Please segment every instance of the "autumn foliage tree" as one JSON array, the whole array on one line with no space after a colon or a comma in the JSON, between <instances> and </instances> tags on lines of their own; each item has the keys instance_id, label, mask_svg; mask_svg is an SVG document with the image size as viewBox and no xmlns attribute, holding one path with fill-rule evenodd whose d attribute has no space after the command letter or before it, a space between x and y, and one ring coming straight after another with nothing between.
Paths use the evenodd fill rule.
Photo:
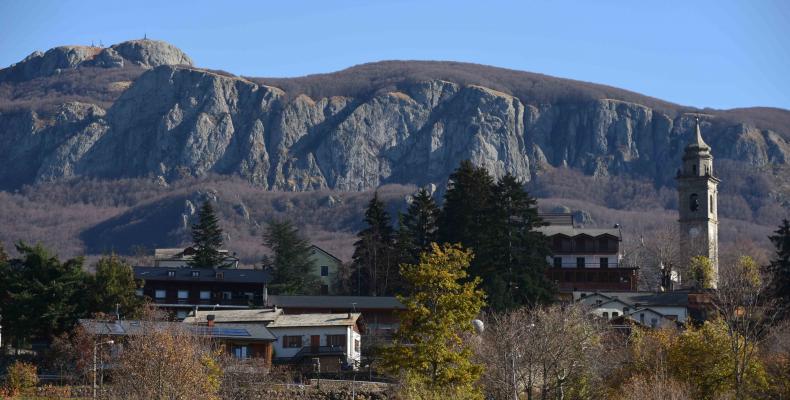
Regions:
<instances>
[{"instance_id":1,"label":"autumn foliage tree","mask_svg":"<svg viewBox=\"0 0 790 400\"><path fill-rule=\"evenodd\" d=\"M385 369L404 378L408 385L424 388L428 393L440 393L445 396L464 395L464 398L482 398L482 393L476 383L482 372L483 367L472 362L472 351L463 338L473 331L472 320L476 318L484 304L484 292L478 288L479 279L468 279L467 270L472 257L471 251L462 249L459 245L440 245L432 244L430 252L422 253L419 264L405 264L401 266L401 275L412 289L411 296L399 298L406 308L400 316L400 326L392 346L384 350L383 361Z\"/></svg>"},{"instance_id":2,"label":"autumn foliage tree","mask_svg":"<svg viewBox=\"0 0 790 400\"><path fill-rule=\"evenodd\" d=\"M130 336L127 341L112 373L113 382L111 390L115 397L129 399L217 399L222 379L222 372L219 361L221 351L213 347L209 340L194 333L180 324L142 321L144 334Z\"/></svg>"}]
</instances>

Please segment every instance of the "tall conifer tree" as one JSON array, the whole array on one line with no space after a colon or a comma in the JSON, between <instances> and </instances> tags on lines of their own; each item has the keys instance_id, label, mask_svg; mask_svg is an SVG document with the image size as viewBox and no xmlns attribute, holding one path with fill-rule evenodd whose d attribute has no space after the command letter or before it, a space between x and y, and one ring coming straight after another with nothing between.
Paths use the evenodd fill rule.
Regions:
<instances>
[{"instance_id":1,"label":"tall conifer tree","mask_svg":"<svg viewBox=\"0 0 790 400\"><path fill-rule=\"evenodd\" d=\"M438 240L444 243L459 243L474 252L475 256L470 269L471 275L480 276L481 264L486 261L480 257L484 239L489 228L488 223L488 214L492 205L492 195L494 180L484 167L476 167L468 160L464 160L450 176L447 190L444 196L444 204L439 217Z\"/></svg>"},{"instance_id":2,"label":"tall conifer tree","mask_svg":"<svg viewBox=\"0 0 790 400\"><path fill-rule=\"evenodd\" d=\"M198 213L198 222L192 226L192 231L193 245L196 251L193 257L188 264L191 266L201 268L212 268L225 267L224 262L225 258L219 251L223 244L222 231L210 201L206 199L201 206Z\"/></svg>"},{"instance_id":3,"label":"tall conifer tree","mask_svg":"<svg viewBox=\"0 0 790 400\"><path fill-rule=\"evenodd\" d=\"M264 234L264 245L273 251L273 258L264 262L272 264L274 270L272 287L278 294L299 295L315 294L319 288L318 278L315 274L313 262L310 257L310 244L289 221L270 221Z\"/></svg>"},{"instance_id":4,"label":"tall conifer tree","mask_svg":"<svg viewBox=\"0 0 790 400\"><path fill-rule=\"evenodd\" d=\"M380 201L376 192L368 205L365 215L366 228L357 234L358 240L354 243L352 286L357 295L370 295L374 296L391 294L397 287L397 263L393 243L393 231L389 215L385 209L384 203Z\"/></svg>"},{"instance_id":5,"label":"tall conifer tree","mask_svg":"<svg viewBox=\"0 0 790 400\"><path fill-rule=\"evenodd\" d=\"M537 201L528 194L521 183L512 175L508 174L501 178L494 188L492 206L489 216L489 234L485 239L485 244L481 255L488 260L484 274L484 286L490 294L489 304L496 309L508 309L527 304L533 304L551 301L554 290L553 285L545 276L545 270L548 266L547 258L551 253L547 237L534 229L544 224L538 215Z\"/></svg>"},{"instance_id":6,"label":"tall conifer tree","mask_svg":"<svg viewBox=\"0 0 790 400\"><path fill-rule=\"evenodd\" d=\"M430 244L437 241L438 220L440 211L431 195L426 189L422 188L415 194L406 214L401 215L399 219L399 228L397 238L397 245L401 257L400 262L413 264L419 260L419 253L430 249Z\"/></svg>"},{"instance_id":7,"label":"tall conifer tree","mask_svg":"<svg viewBox=\"0 0 790 400\"><path fill-rule=\"evenodd\" d=\"M783 316L787 317L790 316L790 309L788 305L790 302L790 221L784 219L779 227L775 232L775 234L769 237L776 249L776 254L769 267L772 276L771 289L775 298L779 300L779 303L786 307L783 311Z\"/></svg>"}]
</instances>

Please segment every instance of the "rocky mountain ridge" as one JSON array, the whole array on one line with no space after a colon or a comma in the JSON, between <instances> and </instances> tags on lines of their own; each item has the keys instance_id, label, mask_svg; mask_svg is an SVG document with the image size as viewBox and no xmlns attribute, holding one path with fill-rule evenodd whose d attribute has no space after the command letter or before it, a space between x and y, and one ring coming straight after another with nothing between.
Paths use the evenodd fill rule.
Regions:
<instances>
[{"instance_id":1,"label":"rocky mountain ridge","mask_svg":"<svg viewBox=\"0 0 790 400\"><path fill-rule=\"evenodd\" d=\"M476 83L475 69L488 67L446 62L444 75L431 72L437 63L424 62L428 72L419 73L422 62L386 62L362 66L357 73L340 71L337 95L325 89L333 76L305 77L307 83L324 82L314 93L326 92L326 97L310 97L310 90L297 90L300 80L245 78L197 68L183 52L164 42L134 40L103 49L71 47L50 50L0 71L0 84L12 85L21 80L44 76L60 68L124 68L125 62L146 68L106 109L88 102L66 102L44 113L31 108L0 113L0 154L8 163L0 172L0 188L8 190L26 185L87 177L105 179L144 177L167 183L180 178L220 174L237 175L264 189L291 191L326 189L359 191L390 183L415 184L442 183L462 159L469 159L498 176L509 173L529 182L548 169L567 167L595 176L629 176L671 186L683 146L691 139L694 117L686 112L695 111L711 116L703 119L702 131L717 160L730 160L749 169L784 168L790 159L790 126L761 123L759 118L733 119L726 111L694 110L608 87L506 70L478 80L495 88ZM345 86L363 86L370 81L369 88L342 95ZM557 86L563 89L558 95L544 95ZM789 207L781 193L774 195L784 207ZM104 62L118 55L124 63Z\"/></svg>"}]
</instances>

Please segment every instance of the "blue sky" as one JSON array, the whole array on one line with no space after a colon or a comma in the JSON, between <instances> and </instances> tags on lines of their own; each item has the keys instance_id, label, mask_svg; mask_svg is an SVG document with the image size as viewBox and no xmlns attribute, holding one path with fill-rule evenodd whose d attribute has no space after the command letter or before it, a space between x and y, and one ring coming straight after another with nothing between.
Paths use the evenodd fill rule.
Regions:
<instances>
[{"instance_id":1,"label":"blue sky","mask_svg":"<svg viewBox=\"0 0 790 400\"><path fill-rule=\"evenodd\" d=\"M189 54L199 66L226 70L239 75L277 77L329 72L362 63L388 59L453 60L479 63L611 85L685 105L719 108L770 106L790 109L790 0L700 1L459 1L213 1L72 1L0 0L0 68L19 61L34 50L44 50L59 45L101 43L106 45L144 36L169 41Z\"/></svg>"}]
</instances>

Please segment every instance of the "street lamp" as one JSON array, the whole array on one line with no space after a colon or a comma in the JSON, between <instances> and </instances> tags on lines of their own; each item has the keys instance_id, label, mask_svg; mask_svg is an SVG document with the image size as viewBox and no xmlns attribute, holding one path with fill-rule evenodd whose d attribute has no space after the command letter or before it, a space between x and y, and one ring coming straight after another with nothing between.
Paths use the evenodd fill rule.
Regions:
<instances>
[{"instance_id":1,"label":"street lamp","mask_svg":"<svg viewBox=\"0 0 790 400\"><path fill-rule=\"evenodd\" d=\"M97 399L97 353L99 345L110 345L114 344L114 340L110 340L102 342L95 341L93 349L93 399Z\"/></svg>"}]
</instances>

